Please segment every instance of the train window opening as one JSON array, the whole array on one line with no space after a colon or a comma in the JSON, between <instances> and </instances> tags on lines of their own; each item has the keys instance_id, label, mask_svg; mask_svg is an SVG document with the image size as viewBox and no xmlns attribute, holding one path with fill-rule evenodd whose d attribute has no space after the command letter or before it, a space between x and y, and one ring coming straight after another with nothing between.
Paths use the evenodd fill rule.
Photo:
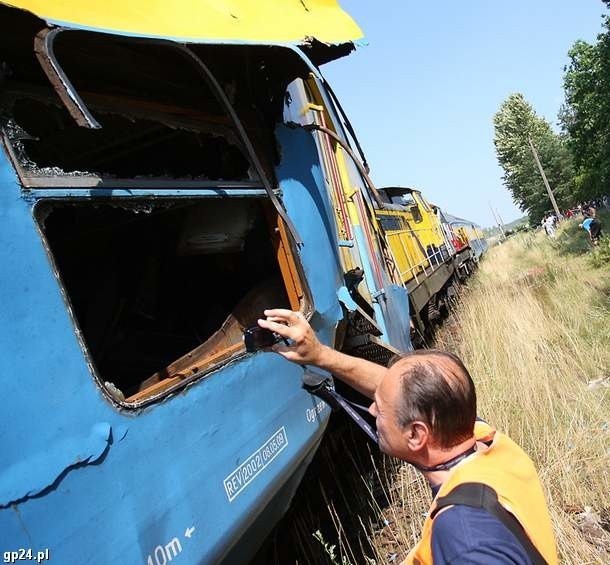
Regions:
<instances>
[{"instance_id":1,"label":"train window opening","mask_svg":"<svg viewBox=\"0 0 610 565\"><path fill-rule=\"evenodd\" d=\"M113 114L97 117L104 128L95 130L78 127L64 108L30 98L19 98L10 105L11 119L5 123L4 131L22 170L25 185L36 185L36 179L51 177L95 177L102 181L116 179L139 179L142 183L154 179L221 181L255 180L249 164L237 146L227 138L199 131L191 131L165 124L152 116L140 119ZM7 107L0 107L1 113Z\"/></svg>"},{"instance_id":2,"label":"train window opening","mask_svg":"<svg viewBox=\"0 0 610 565\"><path fill-rule=\"evenodd\" d=\"M152 179L196 181L257 181L257 177L230 116L198 68L186 57L170 45L83 31L65 31L56 36L53 44L57 62L96 121L102 125L101 130L79 127L58 96L61 84L52 85L34 54L33 38L45 23L21 11L0 6L0 13L8 31L0 39L0 122L25 186L47 186L38 179L53 177L71 177L70 186L79 186L78 178L93 177L101 184L125 179L145 181ZM211 46L200 46L196 49L210 67L240 117L266 171L271 176L278 157L274 136L275 125L281 117L282 98L278 95L302 68L302 63L288 49L274 48L215 49ZM283 63L274 75L265 58ZM254 110L258 102L264 102L267 114ZM92 186L91 179L83 185Z\"/></svg>"},{"instance_id":3,"label":"train window opening","mask_svg":"<svg viewBox=\"0 0 610 565\"><path fill-rule=\"evenodd\" d=\"M108 202L100 201L42 201L36 207L36 216L55 264L89 358L101 383L115 400L138 403L209 371L243 353L242 330L254 325L264 309L272 305L296 309L305 304L287 241L278 226L278 216L264 200L251 199L204 199L185 201Z\"/></svg>"},{"instance_id":4,"label":"train window opening","mask_svg":"<svg viewBox=\"0 0 610 565\"><path fill-rule=\"evenodd\" d=\"M409 210L412 216L415 223L420 223L424 220L423 219L420 208L417 204L413 204L415 205L410 206Z\"/></svg>"},{"instance_id":5,"label":"train window opening","mask_svg":"<svg viewBox=\"0 0 610 565\"><path fill-rule=\"evenodd\" d=\"M57 63L101 129L79 127L57 94L65 89L54 79L55 89L34 54L34 38L46 26L45 22L27 12L0 5L0 18L6 26L0 40L0 128L23 185L31 188L78 187L146 186L152 179L160 186L205 186L220 181L224 184L260 185L259 172L252 165L242 140L228 112L198 67L169 41L151 41L88 31L65 30L53 39L53 49ZM276 124L281 123L286 87L298 77L307 77L310 71L302 59L290 48L246 45L193 45L188 47L210 70L237 114L256 152L265 175L273 184L275 167L281 159L275 134Z\"/></svg>"},{"instance_id":6,"label":"train window opening","mask_svg":"<svg viewBox=\"0 0 610 565\"><path fill-rule=\"evenodd\" d=\"M391 203L399 205L409 207L416 204L416 203L411 193L404 193L400 195L395 195L391 196Z\"/></svg>"},{"instance_id":7,"label":"train window opening","mask_svg":"<svg viewBox=\"0 0 610 565\"><path fill-rule=\"evenodd\" d=\"M0 116L4 117L5 132L26 178L54 176L96 176L102 179L162 178L169 179L228 181L254 180L255 176L230 119L197 69L181 54L167 46L85 32L68 31L57 36L53 45L57 60L77 93L102 127L95 130L78 126L33 58L21 61L14 58L3 62L7 71L0 100Z\"/></svg>"}]
</instances>

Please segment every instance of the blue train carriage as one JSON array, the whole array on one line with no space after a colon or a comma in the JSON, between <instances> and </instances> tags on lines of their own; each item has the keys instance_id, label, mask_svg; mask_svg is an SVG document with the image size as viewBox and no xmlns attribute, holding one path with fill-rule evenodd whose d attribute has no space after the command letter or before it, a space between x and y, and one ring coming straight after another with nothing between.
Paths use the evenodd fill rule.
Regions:
<instances>
[{"instance_id":1,"label":"blue train carriage","mask_svg":"<svg viewBox=\"0 0 610 565\"><path fill-rule=\"evenodd\" d=\"M488 243L483 231L479 225L469 220L463 219L446 213L447 222L455 236L469 251L468 255L464 259L461 264L463 269L468 276L476 267L488 248Z\"/></svg>"},{"instance_id":2,"label":"blue train carriage","mask_svg":"<svg viewBox=\"0 0 610 565\"><path fill-rule=\"evenodd\" d=\"M269 353L246 354L241 331L254 323L266 306L283 306L303 311L325 343L366 347L376 340L376 352L408 347L408 334L390 314L392 305L406 303L406 292L392 279L377 231L359 222L371 214L372 201L360 168L351 161L345 166L352 183L344 202L361 208L350 220L352 240L341 237L319 136L285 119L294 81L310 81L323 97L329 126L347 147L344 121L315 65L348 53L362 32L336 4L323 1L288 6L269 1L252 10L247 2L234 2L231 13L208 2L102 4L26 1L0 5L0 116L3 148L0 153L1 273L3 387L7 398L0 430L0 545L4 551L25 547L45 550L59 563L143 563L244 561L252 553L285 510L320 441L329 417L329 407L301 388L302 370Z\"/></svg>"}]
</instances>

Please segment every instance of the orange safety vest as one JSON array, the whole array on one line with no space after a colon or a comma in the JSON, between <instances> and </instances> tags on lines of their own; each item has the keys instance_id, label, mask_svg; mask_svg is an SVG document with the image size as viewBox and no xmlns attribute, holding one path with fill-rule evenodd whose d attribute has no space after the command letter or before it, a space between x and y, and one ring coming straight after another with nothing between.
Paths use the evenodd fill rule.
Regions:
<instances>
[{"instance_id":1,"label":"orange safety vest","mask_svg":"<svg viewBox=\"0 0 610 565\"><path fill-rule=\"evenodd\" d=\"M516 518L532 543L550 565L556 565L558 561L550 517L540 482L533 463L520 447L506 436L496 431L484 422L476 422L474 431L477 441L492 441L488 450L474 453L455 467L441 487L432 503L422 530L421 540L412 550L403 564L424 565L433 564L431 542L433 521L430 517L435 508L437 500L447 495L459 485L466 483L481 483L490 487L496 491L499 503Z\"/></svg>"}]
</instances>

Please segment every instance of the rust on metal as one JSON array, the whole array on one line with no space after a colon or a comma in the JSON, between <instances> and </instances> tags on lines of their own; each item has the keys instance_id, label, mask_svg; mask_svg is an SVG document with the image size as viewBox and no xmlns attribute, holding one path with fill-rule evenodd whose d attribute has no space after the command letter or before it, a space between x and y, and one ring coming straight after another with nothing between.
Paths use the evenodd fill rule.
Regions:
<instances>
[{"instance_id":1,"label":"rust on metal","mask_svg":"<svg viewBox=\"0 0 610 565\"><path fill-rule=\"evenodd\" d=\"M71 115L79 126L94 129L101 129L101 126L95 119L89 111L82 100L77 93L56 59L53 48L54 41L58 34L65 30L59 28L45 28L36 35L34 41L34 48L35 54L42 68L52 85L58 95Z\"/></svg>"}]
</instances>

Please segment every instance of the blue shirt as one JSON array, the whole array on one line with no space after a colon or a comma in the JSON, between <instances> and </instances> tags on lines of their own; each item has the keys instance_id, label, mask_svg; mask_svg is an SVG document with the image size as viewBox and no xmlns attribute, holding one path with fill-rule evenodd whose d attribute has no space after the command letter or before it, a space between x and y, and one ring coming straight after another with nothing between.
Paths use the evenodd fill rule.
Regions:
<instances>
[{"instance_id":1,"label":"blue shirt","mask_svg":"<svg viewBox=\"0 0 610 565\"><path fill-rule=\"evenodd\" d=\"M466 506L457 505L444 510L435 517L433 522L431 543L433 560L434 565L443 565L468 563L477 565L514 564L531 564L531 561L515 536L494 516L485 510ZM433 496L437 493L441 485L433 488Z\"/></svg>"},{"instance_id":2,"label":"blue shirt","mask_svg":"<svg viewBox=\"0 0 610 565\"><path fill-rule=\"evenodd\" d=\"M590 226L592 222L593 224L593 220L592 218L588 218L584 220L582 224L583 229L590 231Z\"/></svg>"}]
</instances>

